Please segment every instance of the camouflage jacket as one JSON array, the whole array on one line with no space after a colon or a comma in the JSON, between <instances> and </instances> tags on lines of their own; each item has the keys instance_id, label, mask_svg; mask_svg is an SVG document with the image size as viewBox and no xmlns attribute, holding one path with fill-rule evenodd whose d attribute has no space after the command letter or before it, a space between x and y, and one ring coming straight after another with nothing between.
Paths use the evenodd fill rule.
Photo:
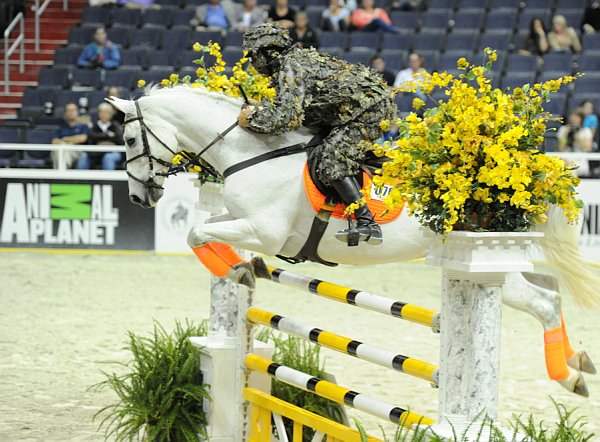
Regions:
<instances>
[{"instance_id":1,"label":"camouflage jacket","mask_svg":"<svg viewBox=\"0 0 600 442\"><path fill-rule=\"evenodd\" d=\"M313 49L303 49L295 47L282 53L279 57L279 70L273 75L272 82L277 91L274 103L263 102L263 106L255 109L249 118L250 130L261 133L281 133L295 129L303 125L311 127L338 126L351 121L366 110L381 101L390 97L390 90L381 77L370 69L362 65L353 65L324 53L320 53Z\"/></svg>"}]
</instances>

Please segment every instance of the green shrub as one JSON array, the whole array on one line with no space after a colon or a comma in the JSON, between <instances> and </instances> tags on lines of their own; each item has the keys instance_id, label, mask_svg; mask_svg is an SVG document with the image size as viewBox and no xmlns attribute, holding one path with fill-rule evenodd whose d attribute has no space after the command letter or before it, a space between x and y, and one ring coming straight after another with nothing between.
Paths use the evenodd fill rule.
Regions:
<instances>
[{"instance_id":1,"label":"green shrub","mask_svg":"<svg viewBox=\"0 0 600 442\"><path fill-rule=\"evenodd\" d=\"M153 332L148 338L128 332L129 339L126 348L132 355L132 360L125 364L120 364L125 370L124 374L109 373L103 372L107 379L91 387L98 390L111 389L116 393L119 401L101 409L93 418L101 417L100 428L104 428L106 437L114 437L117 441L134 440L143 440L155 442L198 440L198 434L206 436L206 418L202 406L203 399L209 398L208 387L202 384L199 353L188 339L193 336L204 336L207 332L206 320L197 326L186 321L185 325L177 322L173 333L167 333L161 325L155 322Z\"/></svg>"}]
</instances>

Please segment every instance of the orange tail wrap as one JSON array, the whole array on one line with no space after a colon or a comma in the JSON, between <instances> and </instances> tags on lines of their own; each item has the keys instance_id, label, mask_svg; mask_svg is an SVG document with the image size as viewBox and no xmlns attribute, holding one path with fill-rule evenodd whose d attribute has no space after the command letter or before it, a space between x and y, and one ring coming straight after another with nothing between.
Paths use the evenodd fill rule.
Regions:
<instances>
[{"instance_id":1,"label":"orange tail wrap","mask_svg":"<svg viewBox=\"0 0 600 442\"><path fill-rule=\"evenodd\" d=\"M563 337L562 328L558 328L550 330L544 332L545 352L545 356L547 371L551 380L561 380L566 379L569 375L568 366L567 368L565 353L563 346Z\"/></svg>"},{"instance_id":2,"label":"orange tail wrap","mask_svg":"<svg viewBox=\"0 0 600 442\"><path fill-rule=\"evenodd\" d=\"M220 243L208 243L200 247L197 247L192 249L194 253L202 263L211 273L220 278L225 277L234 265L244 262L244 261L235 251L231 246Z\"/></svg>"},{"instance_id":3,"label":"orange tail wrap","mask_svg":"<svg viewBox=\"0 0 600 442\"><path fill-rule=\"evenodd\" d=\"M574 356L575 352L573 348L571 347L567 333L563 315L561 310L561 327L563 335L563 345L566 358L569 359Z\"/></svg>"}]
</instances>

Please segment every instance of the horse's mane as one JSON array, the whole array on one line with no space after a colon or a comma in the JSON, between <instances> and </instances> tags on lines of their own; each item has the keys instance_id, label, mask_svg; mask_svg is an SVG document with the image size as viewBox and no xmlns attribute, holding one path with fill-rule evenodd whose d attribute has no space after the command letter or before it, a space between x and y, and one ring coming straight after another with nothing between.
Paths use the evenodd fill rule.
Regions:
<instances>
[{"instance_id":1,"label":"horse's mane","mask_svg":"<svg viewBox=\"0 0 600 442\"><path fill-rule=\"evenodd\" d=\"M237 97L233 97L220 92L215 92L209 91L204 88L193 88L185 84L176 85L170 88L165 88L161 87L157 84L153 84L146 87L144 91L144 96L151 96L176 93L200 95L213 99L217 99L222 102L234 105L239 107L242 99Z\"/></svg>"}]
</instances>

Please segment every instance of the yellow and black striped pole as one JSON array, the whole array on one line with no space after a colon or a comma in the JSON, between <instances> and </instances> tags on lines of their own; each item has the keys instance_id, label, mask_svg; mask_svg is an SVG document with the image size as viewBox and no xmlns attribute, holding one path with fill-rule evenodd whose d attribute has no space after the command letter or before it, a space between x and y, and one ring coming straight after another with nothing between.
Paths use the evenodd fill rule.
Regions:
<instances>
[{"instance_id":1,"label":"yellow and black striped pole","mask_svg":"<svg viewBox=\"0 0 600 442\"><path fill-rule=\"evenodd\" d=\"M433 420L399 407L391 405L379 400L309 375L258 356L254 354L248 354L245 359L245 364L248 369L267 374L281 381L306 391L312 392L320 396L341 404L348 406L411 429L414 424L427 425L434 424Z\"/></svg>"},{"instance_id":2,"label":"yellow and black striped pole","mask_svg":"<svg viewBox=\"0 0 600 442\"><path fill-rule=\"evenodd\" d=\"M292 320L256 307L251 307L247 313L248 320L255 324L260 324L287 333L340 352L419 378L432 382L437 388L438 384L438 369L435 365L399 354L394 353L339 335L317 328L313 328Z\"/></svg>"},{"instance_id":3,"label":"yellow and black striped pole","mask_svg":"<svg viewBox=\"0 0 600 442\"><path fill-rule=\"evenodd\" d=\"M439 334L439 313L426 308L357 290L347 287L297 274L283 269L271 266L267 266L273 282L292 287L340 302L368 309L429 327L435 332Z\"/></svg>"}]
</instances>

